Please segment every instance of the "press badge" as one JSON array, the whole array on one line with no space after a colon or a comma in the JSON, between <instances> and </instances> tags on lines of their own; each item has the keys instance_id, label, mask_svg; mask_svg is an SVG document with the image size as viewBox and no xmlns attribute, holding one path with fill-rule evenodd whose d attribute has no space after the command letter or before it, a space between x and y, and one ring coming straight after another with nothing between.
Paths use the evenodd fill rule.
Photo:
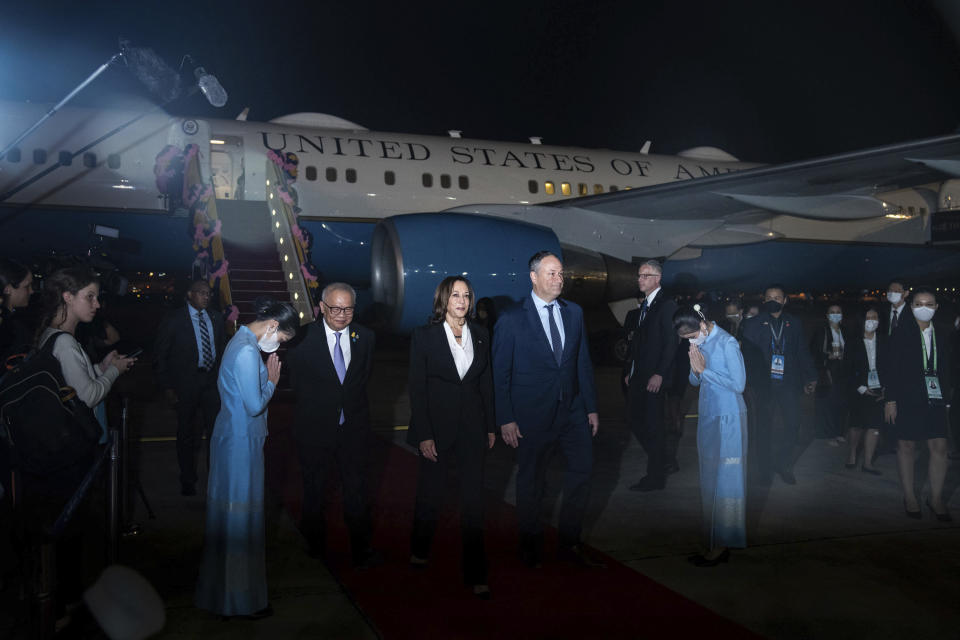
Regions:
<instances>
[{"instance_id":1,"label":"press badge","mask_svg":"<svg viewBox=\"0 0 960 640\"><path fill-rule=\"evenodd\" d=\"M928 399L931 404L940 404L943 400L942 390L937 375L927 375L925 378L925 383Z\"/></svg>"},{"instance_id":2,"label":"press badge","mask_svg":"<svg viewBox=\"0 0 960 640\"><path fill-rule=\"evenodd\" d=\"M783 380L784 368L785 357L781 354L772 354L770 375L772 380Z\"/></svg>"},{"instance_id":3,"label":"press badge","mask_svg":"<svg viewBox=\"0 0 960 640\"><path fill-rule=\"evenodd\" d=\"M878 372L875 370L871 370L868 372L867 383L867 387L871 390L875 390L881 388Z\"/></svg>"}]
</instances>

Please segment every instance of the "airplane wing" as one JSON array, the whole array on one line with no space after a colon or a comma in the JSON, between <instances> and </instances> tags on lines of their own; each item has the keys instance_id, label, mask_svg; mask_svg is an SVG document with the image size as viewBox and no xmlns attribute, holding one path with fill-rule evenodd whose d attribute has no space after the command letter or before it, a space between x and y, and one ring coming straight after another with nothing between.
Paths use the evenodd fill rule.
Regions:
<instances>
[{"instance_id":1,"label":"airplane wing","mask_svg":"<svg viewBox=\"0 0 960 640\"><path fill-rule=\"evenodd\" d=\"M876 196L883 193L940 182L960 175L960 133L784 164L758 167L728 174L690 179L621 191L560 201L543 206L580 209L619 216L652 220L717 220L734 221L741 215L764 211L822 220L853 220L882 216L890 212Z\"/></svg>"}]
</instances>

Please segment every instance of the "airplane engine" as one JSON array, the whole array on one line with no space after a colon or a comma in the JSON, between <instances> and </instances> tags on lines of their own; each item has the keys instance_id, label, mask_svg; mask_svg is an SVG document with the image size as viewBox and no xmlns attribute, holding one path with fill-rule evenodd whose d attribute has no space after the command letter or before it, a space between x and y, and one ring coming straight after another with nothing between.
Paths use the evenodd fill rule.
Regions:
<instances>
[{"instance_id":1,"label":"airplane engine","mask_svg":"<svg viewBox=\"0 0 960 640\"><path fill-rule=\"evenodd\" d=\"M560 243L553 231L547 227L501 218L448 212L398 215L381 220L374 229L372 240L371 289L380 317L391 330L404 333L427 322L432 310L433 295L437 285L445 276L461 274L469 278L478 297L492 297L499 309L530 292L528 260L536 251L549 250L563 257L566 276L564 296L584 305L595 305L636 295L636 266L608 256Z\"/></svg>"}]
</instances>

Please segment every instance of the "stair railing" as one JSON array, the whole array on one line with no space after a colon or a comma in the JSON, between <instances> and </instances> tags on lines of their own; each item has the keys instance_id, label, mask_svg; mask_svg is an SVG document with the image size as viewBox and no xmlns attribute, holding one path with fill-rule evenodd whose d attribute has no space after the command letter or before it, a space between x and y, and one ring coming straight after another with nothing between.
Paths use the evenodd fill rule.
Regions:
<instances>
[{"instance_id":1,"label":"stair railing","mask_svg":"<svg viewBox=\"0 0 960 640\"><path fill-rule=\"evenodd\" d=\"M281 265L290 300L299 314L301 325L315 321L315 312L312 298L309 291L309 286L303 267L306 261L303 249L295 237L293 229L296 224L296 217L290 192L290 186L281 169L268 157L266 161L266 183L267 203L271 214L270 219L271 227L281 261Z\"/></svg>"}]
</instances>

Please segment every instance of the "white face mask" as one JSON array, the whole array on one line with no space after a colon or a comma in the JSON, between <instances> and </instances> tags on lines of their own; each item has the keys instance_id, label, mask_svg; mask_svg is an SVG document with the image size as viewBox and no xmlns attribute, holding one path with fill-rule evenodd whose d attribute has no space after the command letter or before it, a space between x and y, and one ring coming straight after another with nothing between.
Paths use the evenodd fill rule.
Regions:
<instances>
[{"instance_id":1,"label":"white face mask","mask_svg":"<svg viewBox=\"0 0 960 640\"><path fill-rule=\"evenodd\" d=\"M918 321L925 322L929 322L933 318L935 313L935 309L933 308L922 306L924 307L916 307L912 308L912 312L914 316Z\"/></svg>"},{"instance_id":2,"label":"white face mask","mask_svg":"<svg viewBox=\"0 0 960 640\"><path fill-rule=\"evenodd\" d=\"M841 322L843 317L842 314L832 313L827 315L828 319L831 323L838 324Z\"/></svg>"},{"instance_id":3,"label":"white face mask","mask_svg":"<svg viewBox=\"0 0 960 640\"><path fill-rule=\"evenodd\" d=\"M895 292L887 291L887 300L892 304L896 305L900 303L902 299L902 292Z\"/></svg>"},{"instance_id":4,"label":"white face mask","mask_svg":"<svg viewBox=\"0 0 960 640\"><path fill-rule=\"evenodd\" d=\"M277 350L280 344L279 336L276 329L270 330L269 329L263 337L258 340L258 348L265 353L272 353Z\"/></svg>"},{"instance_id":5,"label":"white face mask","mask_svg":"<svg viewBox=\"0 0 960 640\"><path fill-rule=\"evenodd\" d=\"M740 320L741 315L737 314L727 314L726 317L731 320Z\"/></svg>"},{"instance_id":6,"label":"white face mask","mask_svg":"<svg viewBox=\"0 0 960 640\"><path fill-rule=\"evenodd\" d=\"M866 332L872 332L876 331L879 325L879 321L871 319L865 321L864 325Z\"/></svg>"},{"instance_id":7,"label":"white face mask","mask_svg":"<svg viewBox=\"0 0 960 640\"><path fill-rule=\"evenodd\" d=\"M689 343L692 345L698 346L702 344L706 340L707 336L701 330L695 338L689 339Z\"/></svg>"}]
</instances>

